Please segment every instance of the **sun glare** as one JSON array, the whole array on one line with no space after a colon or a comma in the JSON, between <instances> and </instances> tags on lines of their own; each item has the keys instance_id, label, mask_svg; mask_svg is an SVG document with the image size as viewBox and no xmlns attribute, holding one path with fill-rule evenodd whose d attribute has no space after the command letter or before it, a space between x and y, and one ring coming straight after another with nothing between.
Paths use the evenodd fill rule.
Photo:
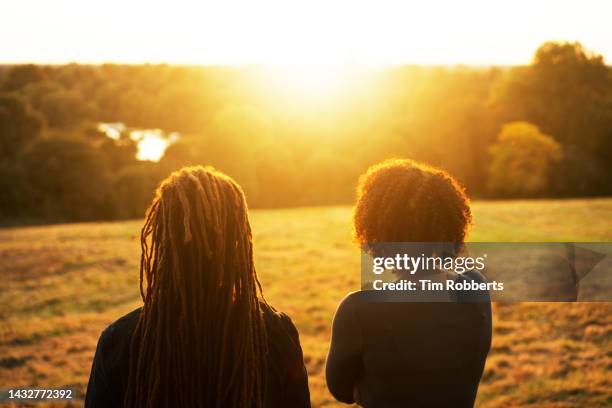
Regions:
<instances>
[{"instance_id":1,"label":"sun glare","mask_svg":"<svg viewBox=\"0 0 612 408\"><path fill-rule=\"evenodd\" d=\"M368 91L375 76L376 68L358 65L340 64L297 64L293 65L283 65L263 66L253 71L252 81L261 96L274 104L281 104L288 108L321 110L334 111L338 108L349 105L356 98Z\"/></svg>"},{"instance_id":2,"label":"sun glare","mask_svg":"<svg viewBox=\"0 0 612 408\"><path fill-rule=\"evenodd\" d=\"M347 85L347 68L339 65L311 65L291 65L275 66L266 68L261 71L261 77L262 85L277 94L281 94L291 98L305 98L309 100L325 100L336 96L343 87Z\"/></svg>"}]
</instances>

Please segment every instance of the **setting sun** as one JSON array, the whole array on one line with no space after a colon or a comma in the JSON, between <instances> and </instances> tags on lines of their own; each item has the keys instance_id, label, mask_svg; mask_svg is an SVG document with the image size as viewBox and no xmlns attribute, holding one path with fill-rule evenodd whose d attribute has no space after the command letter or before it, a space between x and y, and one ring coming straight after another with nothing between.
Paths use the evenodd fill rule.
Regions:
<instances>
[{"instance_id":1,"label":"setting sun","mask_svg":"<svg viewBox=\"0 0 612 408\"><path fill-rule=\"evenodd\" d=\"M262 92L274 98L280 98L286 102L295 103L325 103L338 102L346 97L348 92L353 91L356 85L355 76L355 68L346 65L336 64L303 64L301 65L278 65L262 67L256 70L253 80L256 85Z\"/></svg>"}]
</instances>

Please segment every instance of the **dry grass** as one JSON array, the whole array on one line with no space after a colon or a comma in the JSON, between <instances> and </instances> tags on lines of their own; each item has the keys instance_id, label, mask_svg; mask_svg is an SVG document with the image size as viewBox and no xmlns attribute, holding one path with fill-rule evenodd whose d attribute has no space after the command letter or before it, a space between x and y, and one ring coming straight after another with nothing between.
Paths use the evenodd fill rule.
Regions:
<instances>
[{"instance_id":1,"label":"dry grass","mask_svg":"<svg viewBox=\"0 0 612 408\"><path fill-rule=\"evenodd\" d=\"M78 224L0 230L0 388L12 386L72 386L83 397L97 337L103 328L118 317L139 305L137 282L139 220L126 222ZM494 304L494 333L493 346L479 393L478 406L590 407L612 405L610 374L612 370L612 303L576 304L562 303L540 304ZM331 319L338 301L349 291L359 288L359 253L350 240L350 208L342 207L252 211L252 220L256 243L257 266L269 302L289 314L299 328L309 374L313 406L337 406L326 390L324 376L324 361L328 345ZM471 238L475 241L612 241L612 200L475 202L475 228Z\"/></svg>"}]
</instances>

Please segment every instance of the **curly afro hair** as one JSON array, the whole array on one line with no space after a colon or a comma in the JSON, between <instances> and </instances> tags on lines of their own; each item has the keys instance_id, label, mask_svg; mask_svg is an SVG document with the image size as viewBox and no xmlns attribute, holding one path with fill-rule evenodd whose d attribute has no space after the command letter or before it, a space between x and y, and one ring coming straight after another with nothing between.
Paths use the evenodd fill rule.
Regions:
<instances>
[{"instance_id":1,"label":"curly afro hair","mask_svg":"<svg viewBox=\"0 0 612 408\"><path fill-rule=\"evenodd\" d=\"M421 242L454 243L457 249L463 246L472 220L469 200L460 184L445 171L407 159L391 159L372 166L360 177L357 190L357 200L353 216L355 240L362 245L390 242Z\"/></svg>"}]
</instances>

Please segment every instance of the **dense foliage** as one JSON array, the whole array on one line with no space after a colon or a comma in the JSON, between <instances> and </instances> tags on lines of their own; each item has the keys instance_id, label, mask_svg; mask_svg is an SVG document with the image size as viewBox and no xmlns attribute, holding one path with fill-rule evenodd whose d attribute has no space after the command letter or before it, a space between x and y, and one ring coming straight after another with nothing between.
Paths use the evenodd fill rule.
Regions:
<instances>
[{"instance_id":1,"label":"dense foliage","mask_svg":"<svg viewBox=\"0 0 612 408\"><path fill-rule=\"evenodd\" d=\"M441 166L457 176L467 187L470 194L480 196L583 196L612 194L612 69L605 65L602 57L584 50L580 44L546 43L537 50L531 65L507 68L428 67L407 66L373 70L351 67L339 81L340 87L320 90L317 95L281 92L259 67L191 67L160 65L42 66L36 65L0 66L0 220L5 223L41 220L55 221L118 218L141 216L156 183L172 170L186 164L208 164L232 175L245 189L251 207L314 205L351 202L357 177L371 164L387 157L408 157ZM129 129L159 129L182 134L180 140L169 147L159 163L137 161L135 142L129 138ZM500 135L505 124L517 121L528 122L547 138L524 149L513 145L512 137ZM124 122L129 128L114 140L97 129L100 122ZM552 145L553 154L545 165L537 165L538 153L528 149ZM528 162L534 171L508 172L503 166ZM521 161L523 150L532 156ZM499 188L509 182L514 188Z\"/></svg>"},{"instance_id":2,"label":"dense foliage","mask_svg":"<svg viewBox=\"0 0 612 408\"><path fill-rule=\"evenodd\" d=\"M551 137L542 133L539 128L527 122L514 122L504 125L496 143L491 148L492 160L489 171L488 189L494 193L507 196L527 196L545 193L550 184L551 170L552 166L560 160L562 156L560 145Z\"/></svg>"}]
</instances>

